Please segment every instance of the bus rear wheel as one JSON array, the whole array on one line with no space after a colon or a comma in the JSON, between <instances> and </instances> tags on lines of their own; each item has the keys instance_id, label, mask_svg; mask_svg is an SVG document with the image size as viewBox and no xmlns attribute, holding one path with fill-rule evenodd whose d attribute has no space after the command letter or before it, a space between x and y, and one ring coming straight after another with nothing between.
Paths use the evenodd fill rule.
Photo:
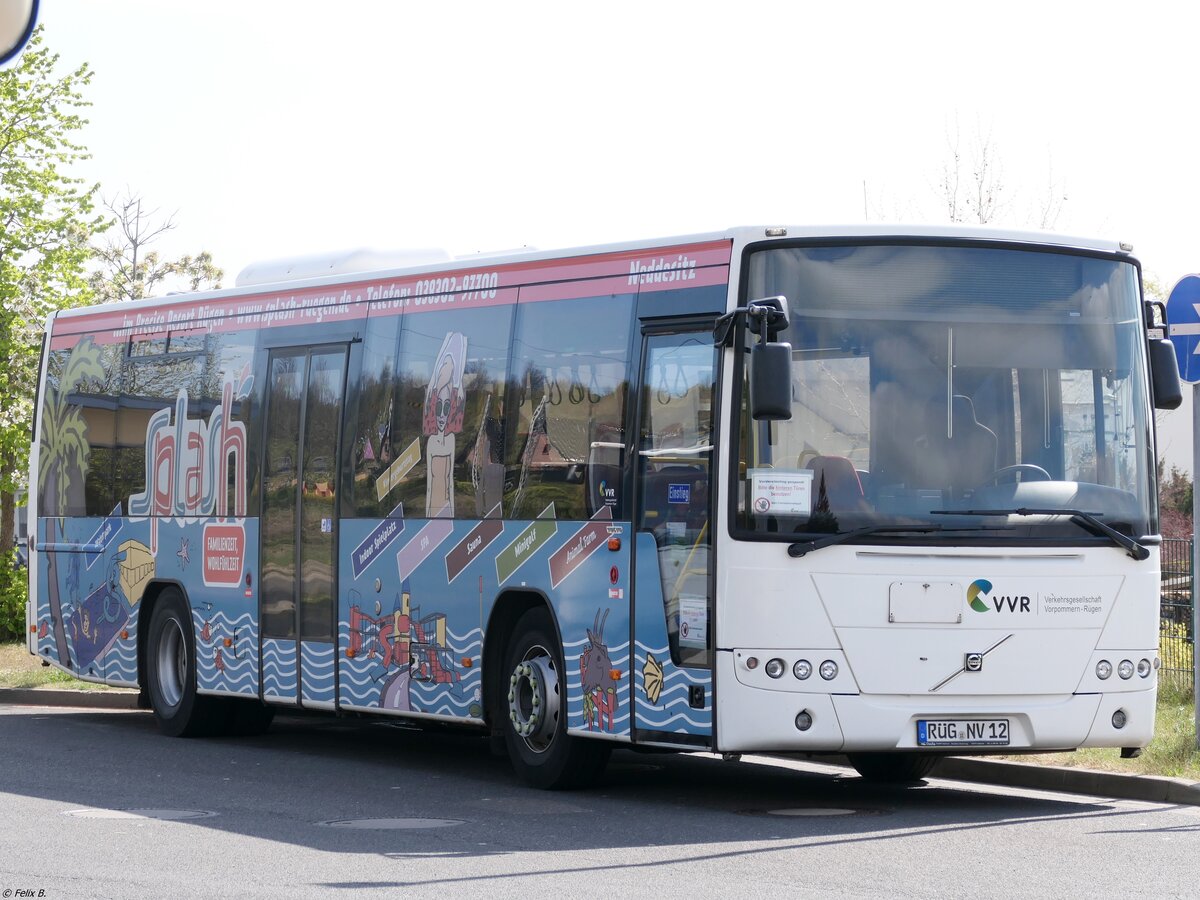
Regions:
<instances>
[{"instance_id":1,"label":"bus rear wheel","mask_svg":"<svg viewBox=\"0 0 1200 900\"><path fill-rule=\"evenodd\" d=\"M894 753L848 753L849 762L863 778L875 782L900 784L917 782L921 780L933 770L940 758L934 755L911 752L898 752Z\"/></svg>"},{"instance_id":2,"label":"bus rear wheel","mask_svg":"<svg viewBox=\"0 0 1200 900\"><path fill-rule=\"evenodd\" d=\"M569 736L566 731L565 671L553 623L547 610L539 607L525 612L518 621L509 642L502 671L506 682L501 685L499 713L504 719L502 725L507 753L517 774L530 785L544 789L567 789L583 787L594 783L602 773L612 749L608 743Z\"/></svg>"},{"instance_id":3,"label":"bus rear wheel","mask_svg":"<svg viewBox=\"0 0 1200 900\"><path fill-rule=\"evenodd\" d=\"M152 709L160 731L169 736L197 736L218 733L223 725L227 712L219 698L201 697L196 693L196 674L193 627L189 608L182 593L173 587L161 592L152 614L148 632L147 663L148 685Z\"/></svg>"}]
</instances>

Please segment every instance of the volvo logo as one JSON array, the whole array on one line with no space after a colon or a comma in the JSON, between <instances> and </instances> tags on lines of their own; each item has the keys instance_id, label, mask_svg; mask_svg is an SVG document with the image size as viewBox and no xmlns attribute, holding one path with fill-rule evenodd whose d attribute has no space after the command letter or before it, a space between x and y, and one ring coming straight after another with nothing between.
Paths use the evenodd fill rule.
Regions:
<instances>
[{"instance_id":1,"label":"volvo logo","mask_svg":"<svg viewBox=\"0 0 1200 900\"><path fill-rule=\"evenodd\" d=\"M936 692L960 675L966 672L981 672L984 657L995 650L1015 635L1010 633L999 640L987 649L981 652L965 652L963 665L957 670L953 672L929 689L930 692Z\"/></svg>"}]
</instances>

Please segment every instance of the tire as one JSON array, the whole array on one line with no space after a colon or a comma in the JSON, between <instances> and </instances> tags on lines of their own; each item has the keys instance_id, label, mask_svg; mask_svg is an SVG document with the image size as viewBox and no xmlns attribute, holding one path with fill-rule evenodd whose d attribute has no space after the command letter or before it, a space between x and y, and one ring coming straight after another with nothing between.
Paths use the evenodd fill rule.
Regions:
<instances>
[{"instance_id":1,"label":"tire","mask_svg":"<svg viewBox=\"0 0 1200 900\"><path fill-rule=\"evenodd\" d=\"M940 759L940 756L911 752L897 752L893 753L848 753L849 762L864 779L875 782L901 784L919 782L933 770Z\"/></svg>"},{"instance_id":2,"label":"tire","mask_svg":"<svg viewBox=\"0 0 1200 900\"><path fill-rule=\"evenodd\" d=\"M531 786L551 790L580 788L594 784L602 774L612 750L609 742L572 737L566 733L565 671L560 647L550 614L544 607L538 607L525 612L518 621L508 644L501 676L498 713L508 755L516 773Z\"/></svg>"},{"instance_id":3,"label":"tire","mask_svg":"<svg viewBox=\"0 0 1200 900\"><path fill-rule=\"evenodd\" d=\"M160 731L169 736L197 736L217 734L223 729L228 712L221 698L197 696L193 627L189 608L182 593L178 589L168 588L160 594L151 616L146 654L148 689L152 709Z\"/></svg>"}]
</instances>

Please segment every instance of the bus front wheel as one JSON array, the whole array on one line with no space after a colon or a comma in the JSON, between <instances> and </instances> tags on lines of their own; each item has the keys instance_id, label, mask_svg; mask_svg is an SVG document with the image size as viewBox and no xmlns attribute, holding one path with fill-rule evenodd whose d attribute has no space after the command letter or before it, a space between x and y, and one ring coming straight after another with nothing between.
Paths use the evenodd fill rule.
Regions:
<instances>
[{"instance_id":1,"label":"bus front wheel","mask_svg":"<svg viewBox=\"0 0 1200 900\"><path fill-rule=\"evenodd\" d=\"M160 731L170 736L196 736L215 733L223 723L221 713L225 712L218 698L198 696L196 690L196 673L193 628L190 610L182 593L174 588L168 588L160 595L152 613L148 632L147 661L148 685L152 708Z\"/></svg>"},{"instance_id":2,"label":"bus front wheel","mask_svg":"<svg viewBox=\"0 0 1200 900\"><path fill-rule=\"evenodd\" d=\"M566 732L566 680L562 657L552 620L547 610L540 607L528 611L519 618L508 644L498 711L504 720L502 726L508 755L518 775L529 784L544 789L567 789L587 786L600 778L612 748L605 742L569 736Z\"/></svg>"},{"instance_id":3,"label":"bus front wheel","mask_svg":"<svg viewBox=\"0 0 1200 900\"><path fill-rule=\"evenodd\" d=\"M876 782L901 784L919 782L932 771L941 757L934 755L911 752L898 752L894 753L848 753L849 762L864 779Z\"/></svg>"}]
</instances>

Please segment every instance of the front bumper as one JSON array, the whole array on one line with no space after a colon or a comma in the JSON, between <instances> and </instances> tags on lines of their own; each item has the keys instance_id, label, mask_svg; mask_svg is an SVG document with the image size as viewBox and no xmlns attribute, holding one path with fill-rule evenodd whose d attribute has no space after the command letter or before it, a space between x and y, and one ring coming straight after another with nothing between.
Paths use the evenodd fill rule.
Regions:
<instances>
[{"instance_id":1,"label":"front bumper","mask_svg":"<svg viewBox=\"0 0 1200 900\"><path fill-rule=\"evenodd\" d=\"M771 688L743 683L736 675L735 652L717 652L716 737L720 752L788 751L797 752L854 752L917 749L917 721L923 719L1009 719L1011 740L1008 746L936 748L959 755L989 752L1074 749L1082 747L1143 747L1153 738L1156 686L1152 679L1143 690L1045 695L1000 696L865 694L854 691L850 684L830 684L825 692ZM811 716L812 726L801 732L795 718L804 710ZM1122 729L1113 725L1113 714L1124 710L1126 722ZM811 680L802 686L817 687Z\"/></svg>"}]
</instances>

